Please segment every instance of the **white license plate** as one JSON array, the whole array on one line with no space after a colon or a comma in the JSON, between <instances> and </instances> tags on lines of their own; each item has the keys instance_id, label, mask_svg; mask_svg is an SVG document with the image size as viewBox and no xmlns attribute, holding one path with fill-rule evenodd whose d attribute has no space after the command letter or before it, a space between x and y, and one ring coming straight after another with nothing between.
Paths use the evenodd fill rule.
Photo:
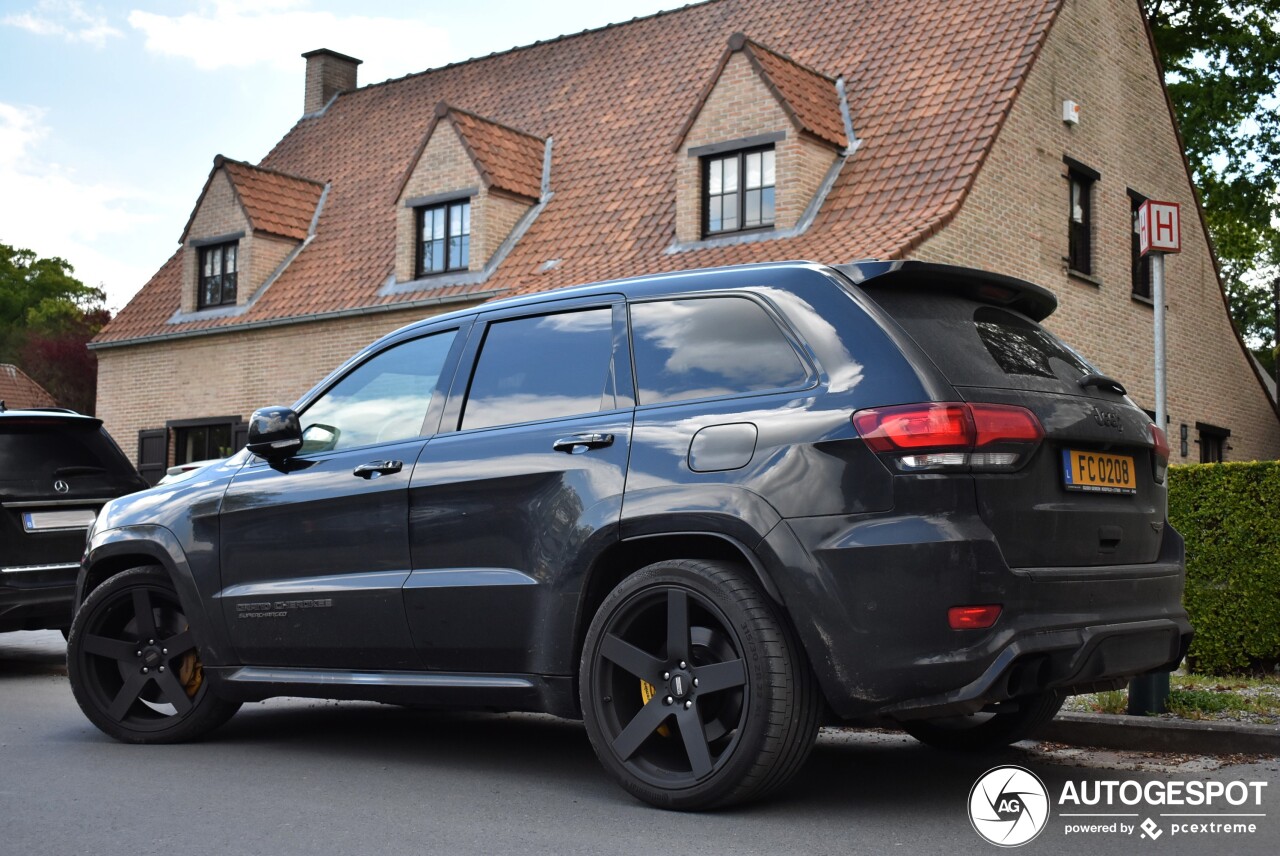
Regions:
<instances>
[{"instance_id":1,"label":"white license plate","mask_svg":"<svg viewBox=\"0 0 1280 856\"><path fill-rule=\"evenodd\" d=\"M94 522L96 518L96 512L92 509L74 509L70 510L42 511L23 512L22 517L24 529L28 532L43 532L88 529Z\"/></svg>"}]
</instances>

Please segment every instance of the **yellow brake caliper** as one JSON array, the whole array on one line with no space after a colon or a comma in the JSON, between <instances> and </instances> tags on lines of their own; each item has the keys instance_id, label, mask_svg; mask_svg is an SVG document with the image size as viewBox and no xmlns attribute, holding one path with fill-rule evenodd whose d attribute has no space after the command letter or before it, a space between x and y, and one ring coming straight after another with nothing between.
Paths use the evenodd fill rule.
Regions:
<instances>
[{"instance_id":1,"label":"yellow brake caliper","mask_svg":"<svg viewBox=\"0 0 1280 856\"><path fill-rule=\"evenodd\" d=\"M180 662L178 676L180 682L189 697L194 697L202 684L203 678L202 665L194 648L184 655Z\"/></svg>"},{"instance_id":2,"label":"yellow brake caliper","mask_svg":"<svg viewBox=\"0 0 1280 856\"><path fill-rule=\"evenodd\" d=\"M643 704L647 704L653 697L656 693L656 688L651 684L642 680L640 682L640 689ZM670 736L670 728L665 724L661 724L656 730L659 735L665 738Z\"/></svg>"}]
</instances>

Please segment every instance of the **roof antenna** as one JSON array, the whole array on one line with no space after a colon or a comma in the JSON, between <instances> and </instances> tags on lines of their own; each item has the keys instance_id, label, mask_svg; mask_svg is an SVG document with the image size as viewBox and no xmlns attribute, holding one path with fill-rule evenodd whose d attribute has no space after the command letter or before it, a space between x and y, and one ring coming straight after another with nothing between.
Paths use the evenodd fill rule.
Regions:
<instances>
[{"instance_id":1,"label":"roof antenna","mask_svg":"<svg viewBox=\"0 0 1280 856\"><path fill-rule=\"evenodd\" d=\"M4 400L0 400L0 412L5 412L7 409Z\"/></svg>"}]
</instances>

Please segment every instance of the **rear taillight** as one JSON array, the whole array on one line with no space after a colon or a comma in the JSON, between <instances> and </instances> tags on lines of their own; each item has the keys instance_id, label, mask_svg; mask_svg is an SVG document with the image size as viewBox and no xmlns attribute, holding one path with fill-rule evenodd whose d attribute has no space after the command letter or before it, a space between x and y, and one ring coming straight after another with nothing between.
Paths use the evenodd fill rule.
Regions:
<instances>
[{"instance_id":1,"label":"rear taillight","mask_svg":"<svg viewBox=\"0 0 1280 856\"><path fill-rule=\"evenodd\" d=\"M952 606L948 611L948 622L951 629L959 630L968 629L981 629L990 628L998 619L1003 609L1000 605Z\"/></svg>"},{"instance_id":2,"label":"rear taillight","mask_svg":"<svg viewBox=\"0 0 1280 856\"><path fill-rule=\"evenodd\" d=\"M924 403L861 410L853 414L852 421L859 434L873 451L894 461L899 469L912 472L946 470L1007 471L1017 469L1029 459L1044 437L1043 429L1035 415L1025 408L1004 405L957 403Z\"/></svg>"},{"instance_id":3,"label":"rear taillight","mask_svg":"<svg viewBox=\"0 0 1280 856\"><path fill-rule=\"evenodd\" d=\"M1150 428L1153 444L1153 453L1154 457L1153 470L1155 481L1162 484L1165 480L1170 454L1170 449L1165 431L1152 422Z\"/></svg>"}]
</instances>

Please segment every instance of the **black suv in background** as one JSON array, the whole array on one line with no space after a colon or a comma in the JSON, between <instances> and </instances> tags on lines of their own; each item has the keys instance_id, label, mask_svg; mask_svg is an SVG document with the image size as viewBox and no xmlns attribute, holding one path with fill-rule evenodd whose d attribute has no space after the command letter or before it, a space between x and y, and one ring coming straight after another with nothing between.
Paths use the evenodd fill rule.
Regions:
<instances>
[{"instance_id":1,"label":"black suv in background","mask_svg":"<svg viewBox=\"0 0 1280 856\"><path fill-rule=\"evenodd\" d=\"M1050 291L999 275L915 262L835 266L794 262L659 275L511 299L425 320L389 335L359 353L293 405L255 413L246 450L183 481L109 503L90 532L68 657L72 688L84 712L102 731L126 742L157 743L196 738L225 721L242 702L286 694L580 716L602 764L625 789L656 806L696 810L761 797L788 782L808 756L820 721L896 722L923 741L945 747L986 747L1018 740L1053 715L1065 694L1119 686L1132 675L1178 664L1191 635L1182 605L1183 541L1165 522L1167 442L1122 388L1038 325L1057 305Z\"/></svg>"},{"instance_id":2,"label":"black suv in background","mask_svg":"<svg viewBox=\"0 0 1280 856\"><path fill-rule=\"evenodd\" d=\"M107 500L148 487L105 430L98 419L63 410L6 410L0 405L0 632L19 630L66 629L70 627L75 581L85 545L86 532Z\"/></svg>"}]
</instances>

